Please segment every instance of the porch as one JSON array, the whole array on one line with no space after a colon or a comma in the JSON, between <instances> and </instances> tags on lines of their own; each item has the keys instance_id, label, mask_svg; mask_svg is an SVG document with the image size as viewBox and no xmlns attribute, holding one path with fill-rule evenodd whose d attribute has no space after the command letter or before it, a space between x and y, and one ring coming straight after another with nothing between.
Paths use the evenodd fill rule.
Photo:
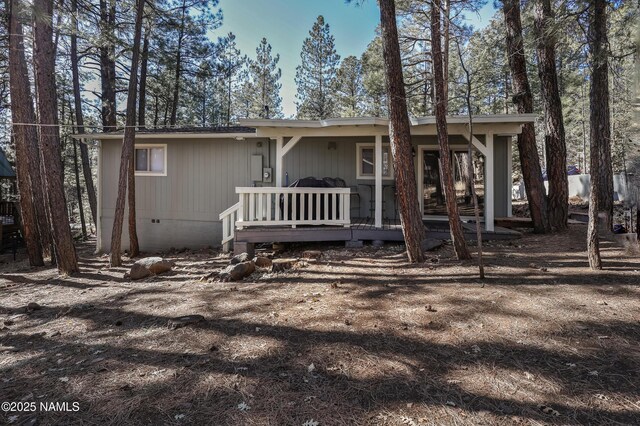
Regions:
<instances>
[{"instance_id":1,"label":"porch","mask_svg":"<svg viewBox=\"0 0 640 426\"><path fill-rule=\"evenodd\" d=\"M223 226L223 248L229 251L233 242L234 252L251 251L254 244L273 242L303 242L344 241L348 245L355 247L362 246L364 241L403 241L401 224L399 218L384 218L378 224L375 217L356 217L351 215L351 198L354 194L352 188L333 188L246 187L235 189L239 196L239 202L219 215ZM427 239L449 240L450 232L448 221L430 219L424 221ZM482 235L484 240L498 240L519 238L521 233L506 228L494 226L493 230L482 229ZM474 223L462 221L466 240L476 240L476 228Z\"/></svg>"},{"instance_id":2,"label":"porch","mask_svg":"<svg viewBox=\"0 0 640 426\"><path fill-rule=\"evenodd\" d=\"M261 242L326 241L403 241L397 208L393 163L386 119L374 118L311 120L242 120L242 125L256 128L256 136L269 139L267 158L257 155L251 155L251 187L236 187L238 202L220 214L219 218L222 223L222 244L228 249L233 241L236 246ZM519 236L517 232L495 227L494 216L511 216L511 137L521 133L522 123L534 121L534 116L475 116L474 135L469 135L466 117L448 117L451 166L454 172L457 200L468 238L476 238L470 188L474 186L479 196L481 221L485 238L513 238ZM431 116L412 120L411 140L416 180L416 203L422 214L431 238L448 239L449 233L440 174L440 159L435 121ZM334 182L326 188L290 187L289 182L315 175L321 181ZM469 162L474 168L474 175L467 174Z\"/></svg>"}]
</instances>

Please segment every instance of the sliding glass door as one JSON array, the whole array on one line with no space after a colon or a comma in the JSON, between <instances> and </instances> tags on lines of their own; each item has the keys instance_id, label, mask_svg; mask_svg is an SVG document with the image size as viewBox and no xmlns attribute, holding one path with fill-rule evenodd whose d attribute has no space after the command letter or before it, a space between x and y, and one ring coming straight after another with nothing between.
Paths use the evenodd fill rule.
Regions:
<instances>
[{"instance_id":1,"label":"sliding glass door","mask_svg":"<svg viewBox=\"0 0 640 426\"><path fill-rule=\"evenodd\" d=\"M451 167L453 174L457 202L461 216L474 216L473 201L471 197L471 184L474 185L479 203L480 215L484 215L484 157L478 153L474 151L472 156L474 175L473 183L468 174L469 157L466 149L452 149L451 154ZM440 169L440 152L436 150L421 149L422 205L423 217L447 215L444 193L441 182Z\"/></svg>"}]
</instances>

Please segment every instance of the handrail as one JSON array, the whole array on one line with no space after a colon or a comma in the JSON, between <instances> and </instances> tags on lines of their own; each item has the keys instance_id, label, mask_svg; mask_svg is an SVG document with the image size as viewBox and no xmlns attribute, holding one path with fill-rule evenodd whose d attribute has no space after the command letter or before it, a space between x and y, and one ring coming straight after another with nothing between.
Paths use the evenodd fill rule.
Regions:
<instances>
[{"instance_id":1,"label":"handrail","mask_svg":"<svg viewBox=\"0 0 640 426\"><path fill-rule=\"evenodd\" d=\"M222 242L223 246L234 238L235 234L235 229L238 216L238 212L242 205L238 202L232 206L221 213L220 212L219 218L222 222L223 229Z\"/></svg>"},{"instance_id":2,"label":"handrail","mask_svg":"<svg viewBox=\"0 0 640 426\"><path fill-rule=\"evenodd\" d=\"M222 220L227 216L236 211L240 208L240 204L238 203L236 203L224 211L219 214L219 219Z\"/></svg>"}]
</instances>

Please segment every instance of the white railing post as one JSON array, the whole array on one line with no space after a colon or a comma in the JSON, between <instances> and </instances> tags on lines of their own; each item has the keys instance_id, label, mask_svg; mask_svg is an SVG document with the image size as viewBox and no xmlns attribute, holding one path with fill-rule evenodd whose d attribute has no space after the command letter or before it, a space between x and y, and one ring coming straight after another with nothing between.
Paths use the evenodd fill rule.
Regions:
<instances>
[{"instance_id":1,"label":"white railing post","mask_svg":"<svg viewBox=\"0 0 640 426\"><path fill-rule=\"evenodd\" d=\"M342 196L344 205L344 209L345 214L344 218L345 222L345 227L349 227L351 222L350 217L350 210L351 212L350 203L350 193L344 194L343 192Z\"/></svg>"}]
</instances>

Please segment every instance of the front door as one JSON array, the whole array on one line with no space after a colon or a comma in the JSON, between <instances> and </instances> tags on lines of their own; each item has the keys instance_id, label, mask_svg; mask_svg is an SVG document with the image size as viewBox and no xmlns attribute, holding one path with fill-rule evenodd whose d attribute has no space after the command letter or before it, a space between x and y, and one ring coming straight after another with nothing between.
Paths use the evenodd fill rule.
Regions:
<instances>
[{"instance_id":1,"label":"front door","mask_svg":"<svg viewBox=\"0 0 640 426\"><path fill-rule=\"evenodd\" d=\"M424 218L431 218L446 217L447 213L440 173L440 151L433 149L427 149L426 147L421 150L421 171L420 176L421 180L421 209ZM457 149L453 148L451 152L451 168L453 173L456 196L460 215L464 217L474 217L473 201L471 195L471 182L468 171L468 154L466 150L461 148ZM483 216L484 208L484 157L474 151L473 156L474 184L479 205L480 216Z\"/></svg>"}]
</instances>

